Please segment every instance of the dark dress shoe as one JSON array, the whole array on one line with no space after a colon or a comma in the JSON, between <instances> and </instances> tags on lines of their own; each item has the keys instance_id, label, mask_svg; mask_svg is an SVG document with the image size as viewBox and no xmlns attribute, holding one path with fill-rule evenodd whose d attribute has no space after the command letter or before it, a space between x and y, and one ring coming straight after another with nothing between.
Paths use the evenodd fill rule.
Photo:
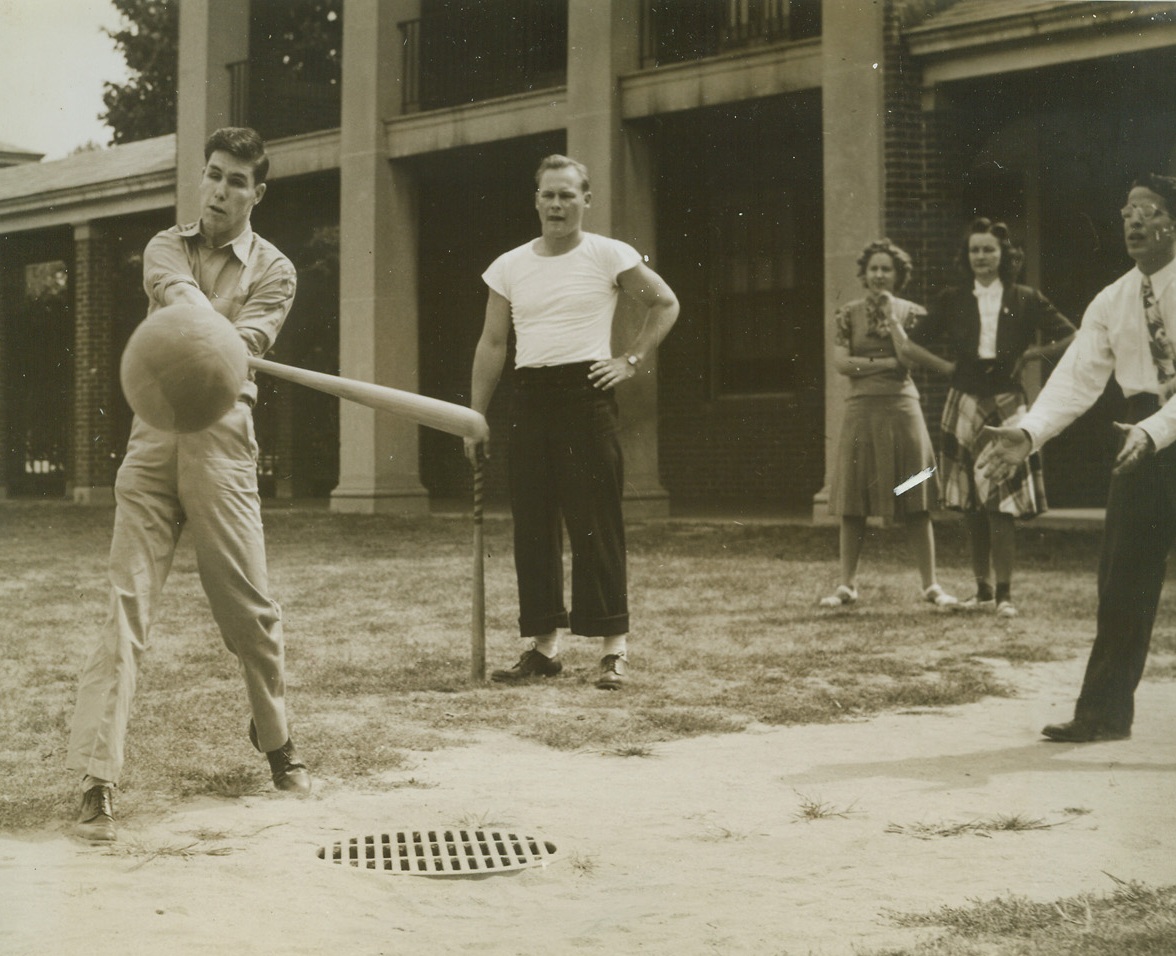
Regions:
<instances>
[{"instance_id":1,"label":"dark dress shoe","mask_svg":"<svg viewBox=\"0 0 1176 956\"><path fill-rule=\"evenodd\" d=\"M281 791L308 794L311 790L311 780L307 766L301 760L296 753L292 740L288 738L285 744L276 750L265 753L271 768L272 779L276 788ZM255 722L251 718L249 726L249 738L255 749L260 750Z\"/></svg>"},{"instance_id":2,"label":"dark dress shoe","mask_svg":"<svg viewBox=\"0 0 1176 956\"><path fill-rule=\"evenodd\" d=\"M85 791L75 828L75 833L84 839L94 842L109 842L117 839L113 813L113 785L95 785Z\"/></svg>"},{"instance_id":3,"label":"dark dress shoe","mask_svg":"<svg viewBox=\"0 0 1176 956\"><path fill-rule=\"evenodd\" d=\"M276 788L281 791L304 794L309 794L311 790L311 780L308 769L298 756L291 740L290 739L278 750L267 752L266 756L271 768L273 782Z\"/></svg>"},{"instance_id":4,"label":"dark dress shoe","mask_svg":"<svg viewBox=\"0 0 1176 956\"><path fill-rule=\"evenodd\" d=\"M1078 719L1074 719L1066 723L1048 725L1042 729L1042 734L1051 741L1075 743L1122 740L1130 738L1131 734L1130 730L1120 730Z\"/></svg>"}]
</instances>

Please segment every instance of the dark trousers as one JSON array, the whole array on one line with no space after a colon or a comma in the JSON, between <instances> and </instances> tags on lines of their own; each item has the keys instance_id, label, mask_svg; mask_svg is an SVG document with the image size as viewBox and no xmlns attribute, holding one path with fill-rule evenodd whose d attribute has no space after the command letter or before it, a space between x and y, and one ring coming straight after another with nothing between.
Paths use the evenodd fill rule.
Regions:
<instances>
[{"instance_id":1,"label":"dark trousers","mask_svg":"<svg viewBox=\"0 0 1176 956\"><path fill-rule=\"evenodd\" d=\"M1074 716L1114 730L1129 731L1134 718L1134 694L1146 664L1154 621L1166 573L1167 556L1176 536L1176 446L1171 446L1146 460L1130 475L1112 476L1106 511L1104 535L1098 580L1097 631ZM1157 408L1156 396L1133 396L1129 403L1128 421L1138 422Z\"/></svg>"},{"instance_id":2,"label":"dark trousers","mask_svg":"<svg viewBox=\"0 0 1176 956\"><path fill-rule=\"evenodd\" d=\"M615 394L592 387L587 377L589 363L516 370L509 447L509 480L520 610L520 634L525 637L543 635L563 626L582 636L613 636L628 633L626 550L622 511L623 469ZM572 610L569 618L564 602L563 529L565 525L572 550Z\"/></svg>"}]
</instances>

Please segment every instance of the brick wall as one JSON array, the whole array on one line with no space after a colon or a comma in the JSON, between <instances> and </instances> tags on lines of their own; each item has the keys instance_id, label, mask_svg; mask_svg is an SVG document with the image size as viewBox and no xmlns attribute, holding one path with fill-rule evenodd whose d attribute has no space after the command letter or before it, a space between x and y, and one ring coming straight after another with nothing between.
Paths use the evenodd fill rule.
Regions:
<instances>
[{"instance_id":1,"label":"brick wall","mask_svg":"<svg viewBox=\"0 0 1176 956\"><path fill-rule=\"evenodd\" d=\"M96 224L78 228L75 238L74 284L75 294L75 364L73 422L73 458L70 483L75 498L85 499L93 489L111 489L114 478L114 416L111 412L114 403L118 362L113 345L113 306L112 257L108 240Z\"/></svg>"}]
</instances>

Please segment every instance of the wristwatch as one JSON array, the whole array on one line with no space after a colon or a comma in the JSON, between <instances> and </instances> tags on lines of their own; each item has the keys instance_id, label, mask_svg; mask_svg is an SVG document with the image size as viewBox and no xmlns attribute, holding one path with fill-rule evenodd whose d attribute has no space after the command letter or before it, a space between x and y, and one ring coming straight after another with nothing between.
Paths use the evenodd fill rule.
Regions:
<instances>
[{"instance_id":1,"label":"wristwatch","mask_svg":"<svg viewBox=\"0 0 1176 956\"><path fill-rule=\"evenodd\" d=\"M642 363L642 357L634 353L626 356L626 360L629 365L635 369Z\"/></svg>"}]
</instances>

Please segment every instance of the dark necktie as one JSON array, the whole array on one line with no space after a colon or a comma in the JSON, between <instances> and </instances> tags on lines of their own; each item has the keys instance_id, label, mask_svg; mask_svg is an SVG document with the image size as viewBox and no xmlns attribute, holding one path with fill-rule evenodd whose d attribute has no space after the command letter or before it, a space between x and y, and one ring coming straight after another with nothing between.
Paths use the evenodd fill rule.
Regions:
<instances>
[{"instance_id":1,"label":"dark necktie","mask_svg":"<svg viewBox=\"0 0 1176 956\"><path fill-rule=\"evenodd\" d=\"M1149 343L1160 387L1160 399L1166 401L1176 390L1176 362L1174 358L1172 344L1168 336L1149 276L1144 276L1141 287L1144 312L1149 334Z\"/></svg>"}]
</instances>

